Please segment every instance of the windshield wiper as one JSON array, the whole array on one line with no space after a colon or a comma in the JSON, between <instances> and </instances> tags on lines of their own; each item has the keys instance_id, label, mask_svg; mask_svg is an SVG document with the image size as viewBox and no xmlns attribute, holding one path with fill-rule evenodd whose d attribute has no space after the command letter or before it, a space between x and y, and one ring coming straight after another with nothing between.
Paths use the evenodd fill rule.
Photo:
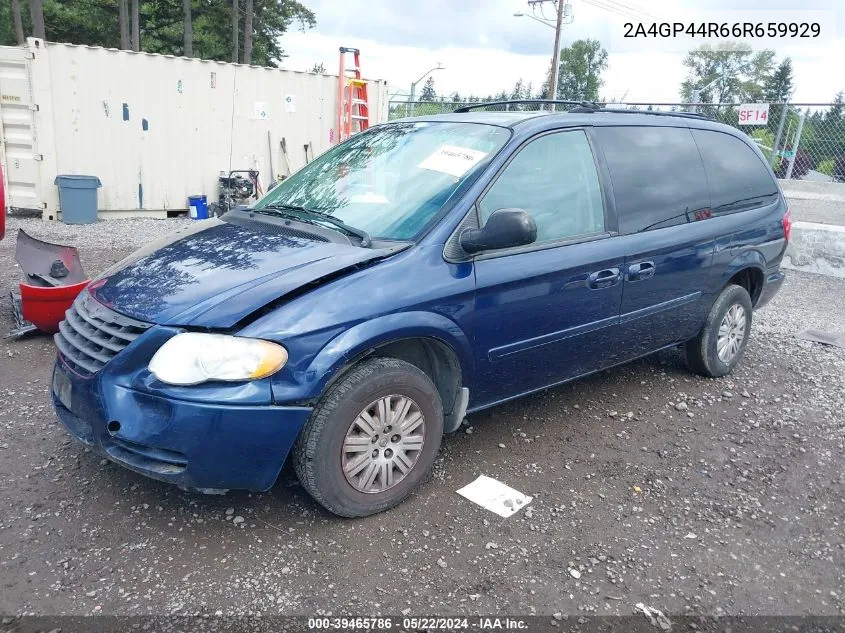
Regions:
<instances>
[{"instance_id":1,"label":"windshield wiper","mask_svg":"<svg viewBox=\"0 0 845 633\"><path fill-rule=\"evenodd\" d=\"M265 212L271 210L282 213L273 213L273 215L285 215L290 218L299 220L303 217L312 220L312 224L316 222L325 222L335 227L340 229L347 234L357 237L361 240L361 247L368 248L372 242L370 235L365 230L351 226L334 217L329 214L321 212L298 205L278 203L273 203L264 207L251 209L251 211L259 213ZM283 213L292 211L293 213Z\"/></svg>"}]
</instances>

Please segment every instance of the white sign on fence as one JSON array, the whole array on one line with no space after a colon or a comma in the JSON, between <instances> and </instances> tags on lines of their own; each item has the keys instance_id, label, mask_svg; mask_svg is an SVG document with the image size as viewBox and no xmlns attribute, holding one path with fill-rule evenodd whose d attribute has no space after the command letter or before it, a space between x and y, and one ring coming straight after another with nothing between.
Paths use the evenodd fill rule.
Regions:
<instances>
[{"instance_id":1,"label":"white sign on fence","mask_svg":"<svg viewBox=\"0 0 845 633\"><path fill-rule=\"evenodd\" d=\"M769 120L769 103L755 103L753 104L742 104L739 109L739 119L738 121L740 125L766 125Z\"/></svg>"}]
</instances>

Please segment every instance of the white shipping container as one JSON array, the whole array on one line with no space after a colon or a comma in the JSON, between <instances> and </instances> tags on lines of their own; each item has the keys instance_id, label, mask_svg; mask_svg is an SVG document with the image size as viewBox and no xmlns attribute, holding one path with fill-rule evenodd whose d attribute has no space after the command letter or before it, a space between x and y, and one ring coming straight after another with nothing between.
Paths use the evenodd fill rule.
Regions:
<instances>
[{"instance_id":1,"label":"white shipping container","mask_svg":"<svg viewBox=\"0 0 845 633\"><path fill-rule=\"evenodd\" d=\"M149 215L163 217L167 211L188 209L187 196L205 194L210 202L217 201L218 173L232 169L257 169L265 190L272 178L291 173L305 164L307 147L309 160L329 148L336 139L337 76L162 55L46 42L31 37L23 47L0 47L0 125L3 131L0 158L4 167L9 207L41 210L44 218L57 219L59 210L58 189L53 182L58 174L97 175L103 184L99 192L100 217ZM373 80L368 83L371 125L388 119L387 81ZM290 168L282 153L281 140L285 141Z\"/></svg>"}]
</instances>

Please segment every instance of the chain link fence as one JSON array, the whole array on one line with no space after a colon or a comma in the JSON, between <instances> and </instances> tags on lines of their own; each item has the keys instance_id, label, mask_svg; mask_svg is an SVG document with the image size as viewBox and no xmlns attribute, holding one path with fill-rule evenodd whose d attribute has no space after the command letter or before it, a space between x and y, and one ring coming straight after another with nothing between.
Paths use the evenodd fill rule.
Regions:
<instances>
[{"instance_id":1,"label":"chain link fence","mask_svg":"<svg viewBox=\"0 0 845 633\"><path fill-rule=\"evenodd\" d=\"M749 136L761 149L779 178L785 178L831 182L845 182L845 103L773 103L769 105L768 119L764 125L739 125L739 103L716 104L700 104L694 108L700 113L736 128ZM483 105L483 102L458 102L443 100L410 102L404 101L390 101L389 120L449 113L462 106L471 105ZM651 103L603 104L598 106L630 110L676 112L690 111L694 106L684 103ZM562 112L567 111L570 106L531 103L527 104L505 104L485 106L481 109L495 111L533 111L553 109Z\"/></svg>"}]
</instances>

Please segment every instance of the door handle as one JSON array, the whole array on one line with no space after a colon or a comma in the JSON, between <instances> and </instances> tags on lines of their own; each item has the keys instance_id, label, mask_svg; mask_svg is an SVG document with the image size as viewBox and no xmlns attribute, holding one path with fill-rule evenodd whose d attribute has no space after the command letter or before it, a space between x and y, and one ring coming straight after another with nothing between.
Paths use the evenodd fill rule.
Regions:
<instances>
[{"instance_id":1,"label":"door handle","mask_svg":"<svg viewBox=\"0 0 845 633\"><path fill-rule=\"evenodd\" d=\"M587 280L588 287L592 289L601 289L611 287L619 283L621 276L619 268L611 268L594 272L590 274Z\"/></svg>"},{"instance_id":2,"label":"door handle","mask_svg":"<svg viewBox=\"0 0 845 633\"><path fill-rule=\"evenodd\" d=\"M648 261L643 261L629 266L627 276L629 281L638 281L652 277L655 273L655 266L654 262Z\"/></svg>"}]
</instances>

